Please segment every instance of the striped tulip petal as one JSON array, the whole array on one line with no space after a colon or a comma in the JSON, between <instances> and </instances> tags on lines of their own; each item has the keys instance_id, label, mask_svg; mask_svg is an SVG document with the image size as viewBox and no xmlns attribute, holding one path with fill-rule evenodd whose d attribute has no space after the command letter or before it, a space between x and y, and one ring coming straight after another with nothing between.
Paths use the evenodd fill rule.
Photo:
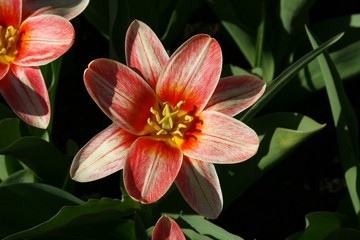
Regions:
<instances>
[{"instance_id":1,"label":"striped tulip petal","mask_svg":"<svg viewBox=\"0 0 360 240\"><path fill-rule=\"evenodd\" d=\"M17 66L13 64L9 72L4 78L0 80L0 92L13 110L19 117L29 124L36 127L45 129L48 126L50 118L50 106L47 89L41 73L40 69L36 67L27 67Z\"/></svg>"},{"instance_id":2,"label":"striped tulip petal","mask_svg":"<svg viewBox=\"0 0 360 240\"><path fill-rule=\"evenodd\" d=\"M35 17L27 18L21 25L19 31L21 38L19 41L20 46L18 55L14 62L16 64L24 66L38 66L46 64L54 60L66 52L72 45L75 33L71 23L67 20L61 17L53 15L41 15Z\"/></svg>"},{"instance_id":3,"label":"striped tulip petal","mask_svg":"<svg viewBox=\"0 0 360 240\"><path fill-rule=\"evenodd\" d=\"M11 26L16 27L20 25L21 20L22 4L22 0L2 0L0 3L0 26L2 26L6 28L7 26Z\"/></svg>"},{"instance_id":4,"label":"striped tulip petal","mask_svg":"<svg viewBox=\"0 0 360 240\"><path fill-rule=\"evenodd\" d=\"M264 92L266 84L260 79L256 77L250 76L230 76L232 77L221 78L218 85L208 103L206 109L207 110L217 111L225 114L230 116L234 116L246 109L256 102Z\"/></svg>"},{"instance_id":5,"label":"striped tulip petal","mask_svg":"<svg viewBox=\"0 0 360 240\"><path fill-rule=\"evenodd\" d=\"M152 114L149 109L156 104L156 96L153 90L141 77L128 67L115 61L104 59L97 59L90 63L84 75L85 85L89 93L93 99L103 111L106 114L122 128L127 131L134 134L141 135L145 134L151 127L147 124L147 120Z\"/></svg>"},{"instance_id":6,"label":"striped tulip petal","mask_svg":"<svg viewBox=\"0 0 360 240\"><path fill-rule=\"evenodd\" d=\"M193 158L212 163L237 163L248 159L254 155L257 152L259 141L257 134L253 130L243 123L231 117L224 114L212 111L203 111L198 117L198 118L192 127L186 132L185 137L181 145L184 155Z\"/></svg>"},{"instance_id":7,"label":"striped tulip petal","mask_svg":"<svg viewBox=\"0 0 360 240\"><path fill-rule=\"evenodd\" d=\"M215 168L213 164L186 157L184 157L183 161L182 166L175 181L177 187L184 198L193 209L200 214L208 218L213 219L217 218L221 212L223 203L222 194L218 177Z\"/></svg>"},{"instance_id":8,"label":"striped tulip petal","mask_svg":"<svg viewBox=\"0 0 360 240\"><path fill-rule=\"evenodd\" d=\"M182 154L180 149L171 145L166 141L158 140L147 137L141 137L136 140L130 149L124 170L124 183L127 191L133 199L142 203L151 203L156 201L164 195L170 187L175 179L181 166L182 158Z\"/></svg>"},{"instance_id":9,"label":"striped tulip petal","mask_svg":"<svg viewBox=\"0 0 360 240\"><path fill-rule=\"evenodd\" d=\"M159 79L156 90L161 99L168 102L174 106L181 101L186 101L182 108L183 111L192 111L195 115L203 110L211 96L215 88L218 83L222 65L222 55L220 47L216 40L207 35L196 35L187 41L172 55Z\"/></svg>"},{"instance_id":10,"label":"striped tulip petal","mask_svg":"<svg viewBox=\"0 0 360 240\"><path fill-rule=\"evenodd\" d=\"M171 218L166 216L162 216L157 222L154 228L152 236L152 240L186 240L185 237L177 223Z\"/></svg>"},{"instance_id":11,"label":"striped tulip petal","mask_svg":"<svg viewBox=\"0 0 360 240\"><path fill-rule=\"evenodd\" d=\"M155 89L158 78L169 58L162 44L156 35L147 25L140 21L133 21L128 30L126 36L126 44L125 49L127 65L138 73Z\"/></svg>"},{"instance_id":12,"label":"striped tulip petal","mask_svg":"<svg viewBox=\"0 0 360 240\"><path fill-rule=\"evenodd\" d=\"M58 15L70 20L78 15L85 9L89 2L89 0L61 0L63 1L55 0L23 0L23 20L29 16L33 17L34 16L45 14L49 14Z\"/></svg>"},{"instance_id":13,"label":"striped tulip petal","mask_svg":"<svg viewBox=\"0 0 360 240\"><path fill-rule=\"evenodd\" d=\"M130 147L137 137L125 131L114 124L112 124L89 141L75 156L70 171L71 178L79 182L87 182L99 179L107 176L123 168Z\"/></svg>"},{"instance_id":14,"label":"striped tulip petal","mask_svg":"<svg viewBox=\"0 0 360 240\"><path fill-rule=\"evenodd\" d=\"M0 80L7 74L10 68L10 65L9 64L5 64L0 62Z\"/></svg>"}]
</instances>

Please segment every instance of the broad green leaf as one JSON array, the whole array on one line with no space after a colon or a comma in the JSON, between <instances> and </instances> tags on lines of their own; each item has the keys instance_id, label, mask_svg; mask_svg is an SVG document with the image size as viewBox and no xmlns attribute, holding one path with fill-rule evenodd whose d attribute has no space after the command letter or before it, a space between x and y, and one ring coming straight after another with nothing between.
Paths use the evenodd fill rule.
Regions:
<instances>
[{"instance_id":1,"label":"broad green leaf","mask_svg":"<svg viewBox=\"0 0 360 240\"><path fill-rule=\"evenodd\" d=\"M7 119L0 120L0 149L8 145L19 138L20 138L21 134L20 129L20 120L17 118L5 118Z\"/></svg>"},{"instance_id":2,"label":"broad green leaf","mask_svg":"<svg viewBox=\"0 0 360 240\"><path fill-rule=\"evenodd\" d=\"M109 19L109 1L91 1L83 13L87 20L106 38L109 39L109 32L110 28Z\"/></svg>"},{"instance_id":3,"label":"broad green leaf","mask_svg":"<svg viewBox=\"0 0 360 240\"><path fill-rule=\"evenodd\" d=\"M188 239L193 240L212 240L212 239L208 237L198 233L192 229L184 228L181 229L184 234Z\"/></svg>"},{"instance_id":4,"label":"broad green leaf","mask_svg":"<svg viewBox=\"0 0 360 240\"><path fill-rule=\"evenodd\" d=\"M257 154L252 158L242 163L237 164L219 165L215 165L222 185L224 201L224 208L238 197L250 186L266 172L272 167L277 164L287 156L310 137L322 129L326 125L320 124L305 116L294 113L276 113L253 119L248 125L255 130L259 136L261 141ZM234 191L233 183L236 182L236 191Z\"/></svg>"},{"instance_id":5,"label":"broad green leaf","mask_svg":"<svg viewBox=\"0 0 360 240\"><path fill-rule=\"evenodd\" d=\"M265 106L267 102L275 96L277 92L279 92L292 78L294 76L311 61L322 52L336 42L342 37L343 33L341 33L332 38L317 48L313 50L298 60L293 64L281 73L279 76L269 83L262 97L242 116L241 121L246 122L250 120L261 108Z\"/></svg>"},{"instance_id":6,"label":"broad green leaf","mask_svg":"<svg viewBox=\"0 0 360 240\"><path fill-rule=\"evenodd\" d=\"M4 181L0 183L0 187L2 187L6 185L17 183L34 183L35 179L34 173L29 169L23 169L21 170L20 170L7 177Z\"/></svg>"},{"instance_id":7,"label":"broad green leaf","mask_svg":"<svg viewBox=\"0 0 360 240\"><path fill-rule=\"evenodd\" d=\"M0 155L0 178L1 180L5 180L11 175L19 171L24 169L24 168L19 161L15 158L11 156L7 155Z\"/></svg>"},{"instance_id":8,"label":"broad green leaf","mask_svg":"<svg viewBox=\"0 0 360 240\"><path fill-rule=\"evenodd\" d=\"M219 240L242 240L244 239L240 237L231 233L205 219L204 217L197 215L181 215L180 218L186 222L188 224L194 229L201 234L211 236Z\"/></svg>"},{"instance_id":9,"label":"broad green leaf","mask_svg":"<svg viewBox=\"0 0 360 240\"><path fill-rule=\"evenodd\" d=\"M293 29L297 27L306 23L305 19L307 15L307 11L313 1L314 0L294 0L290 1L286 0L281 0L280 3L280 16L282 23L284 27L287 32L291 33Z\"/></svg>"},{"instance_id":10,"label":"broad green leaf","mask_svg":"<svg viewBox=\"0 0 360 240\"><path fill-rule=\"evenodd\" d=\"M337 229L331 232L324 240L337 240L341 239L346 240L356 240L360 239L360 231L356 229L344 228L339 228L341 229Z\"/></svg>"},{"instance_id":11,"label":"broad green leaf","mask_svg":"<svg viewBox=\"0 0 360 240\"><path fill-rule=\"evenodd\" d=\"M317 240L325 240L328 235L334 230L341 228L341 217L335 213L327 212L313 212L305 215L306 221L306 227L304 231L300 233L294 234L286 240L308 240L312 239Z\"/></svg>"},{"instance_id":12,"label":"broad green leaf","mask_svg":"<svg viewBox=\"0 0 360 240\"><path fill-rule=\"evenodd\" d=\"M54 215L62 207L66 205L77 205L82 203L81 200L66 192L52 186L43 184L33 183L25 183L21 184L11 184L0 187L0 238L29 228L41 223Z\"/></svg>"},{"instance_id":13,"label":"broad green leaf","mask_svg":"<svg viewBox=\"0 0 360 240\"><path fill-rule=\"evenodd\" d=\"M17 240L30 238L41 239L70 239L67 237L72 237L76 239L124 239L135 240L135 234L134 223L127 219L140 209L140 204L133 201L129 201L125 202L120 200L103 198L99 200L90 200L78 206L66 206L60 209L58 213L48 220L43 222L36 226L29 229L4 238L4 240Z\"/></svg>"},{"instance_id":14,"label":"broad green leaf","mask_svg":"<svg viewBox=\"0 0 360 240\"><path fill-rule=\"evenodd\" d=\"M360 179L359 174L359 141L357 120L356 115L348 99L339 75L335 66L327 52L325 52L317 58L322 72L330 104L337 136L340 158L345 172L345 177L348 189L356 213L360 218L360 190L358 184ZM308 29L307 30L307 34L314 49L318 46L317 42Z\"/></svg>"},{"instance_id":15,"label":"broad green leaf","mask_svg":"<svg viewBox=\"0 0 360 240\"><path fill-rule=\"evenodd\" d=\"M12 112L10 108L5 105L1 103L0 104L0 120L4 119L5 118L12 118L16 117L16 115L13 111Z\"/></svg>"},{"instance_id":16,"label":"broad green leaf","mask_svg":"<svg viewBox=\"0 0 360 240\"><path fill-rule=\"evenodd\" d=\"M71 157L63 154L50 143L40 138L36 137L22 137L2 148L0 148L0 154L6 154L14 157L20 160L30 168L40 179L40 180L55 186L62 186L67 175L68 175L68 171L71 161Z\"/></svg>"}]
</instances>

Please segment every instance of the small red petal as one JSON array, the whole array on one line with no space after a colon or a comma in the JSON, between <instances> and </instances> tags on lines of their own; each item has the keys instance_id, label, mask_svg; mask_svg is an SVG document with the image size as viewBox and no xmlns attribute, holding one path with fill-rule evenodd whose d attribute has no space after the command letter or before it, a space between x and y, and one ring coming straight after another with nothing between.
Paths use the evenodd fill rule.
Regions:
<instances>
[{"instance_id":1,"label":"small red petal","mask_svg":"<svg viewBox=\"0 0 360 240\"><path fill-rule=\"evenodd\" d=\"M186 240L185 237L177 223L172 219L171 218L166 216L162 216L157 222L153 231L152 238L152 240Z\"/></svg>"},{"instance_id":2,"label":"small red petal","mask_svg":"<svg viewBox=\"0 0 360 240\"><path fill-rule=\"evenodd\" d=\"M22 0L2 0L0 3L0 26L5 27L5 28L8 26L12 26L16 28L20 25L21 20L22 6Z\"/></svg>"}]
</instances>

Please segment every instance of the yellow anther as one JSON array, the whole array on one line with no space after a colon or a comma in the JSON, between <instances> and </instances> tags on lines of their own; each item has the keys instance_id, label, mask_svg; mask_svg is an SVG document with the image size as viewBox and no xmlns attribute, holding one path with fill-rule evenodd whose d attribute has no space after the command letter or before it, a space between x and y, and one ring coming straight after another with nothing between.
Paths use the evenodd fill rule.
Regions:
<instances>
[{"instance_id":1,"label":"yellow anther","mask_svg":"<svg viewBox=\"0 0 360 240\"><path fill-rule=\"evenodd\" d=\"M194 117L189 115L185 115L184 119L186 123L188 123L193 121Z\"/></svg>"},{"instance_id":2,"label":"yellow anther","mask_svg":"<svg viewBox=\"0 0 360 240\"><path fill-rule=\"evenodd\" d=\"M159 130L156 134L156 135L167 134L169 133L164 129Z\"/></svg>"}]
</instances>

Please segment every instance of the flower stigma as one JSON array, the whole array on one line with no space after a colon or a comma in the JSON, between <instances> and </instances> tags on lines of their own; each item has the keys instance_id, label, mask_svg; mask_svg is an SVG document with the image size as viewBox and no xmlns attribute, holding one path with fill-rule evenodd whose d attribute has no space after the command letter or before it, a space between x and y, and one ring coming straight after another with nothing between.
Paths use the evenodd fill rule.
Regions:
<instances>
[{"instance_id":1,"label":"flower stigma","mask_svg":"<svg viewBox=\"0 0 360 240\"><path fill-rule=\"evenodd\" d=\"M18 52L17 47L18 33L18 29L12 26L9 26L5 28L4 27L0 25L0 63L10 64L15 58L17 56Z\"/></svg>"},{"instance_id":2,"label":"flower stigma","mask_svg":"<svg viewBox=\"0 0 360 240\"><path fill-rule=\"evenodd\" d=\"M161 107L160 107L162 111L155 110L152 106L149 111L154 115L147 119L147 123L152 126L155 131L155 135L160 136L166 135L172 137L183 137L186 130L190 127L190 123L194 120L194 116L189 115L184 113L180 111L181 106L186 103L184 101L180 101L174 106L176 107L171 107L168 102L163 102Z\"/></svg>"}]
</instances>

